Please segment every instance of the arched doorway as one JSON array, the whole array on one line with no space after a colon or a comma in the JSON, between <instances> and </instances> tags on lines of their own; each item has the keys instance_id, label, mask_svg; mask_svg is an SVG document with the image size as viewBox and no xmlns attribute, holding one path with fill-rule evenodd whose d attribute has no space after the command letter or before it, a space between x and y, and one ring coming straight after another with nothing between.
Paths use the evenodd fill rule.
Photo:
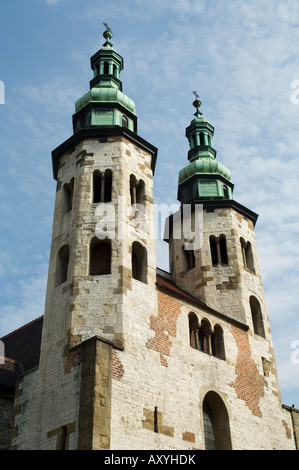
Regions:
<instances>
[{"instance_id":1,"label":"arched doorway","mask_svg":"<svg viewBox=\"0 0 299 470\"><path fill-rule=\"evenodd\" d=\"M208 450L231 450L232 448L228 413L225 405L221 397L215 391L210 391L205 396L202 409L205 449Z\"/></svg>"}]
</instances>

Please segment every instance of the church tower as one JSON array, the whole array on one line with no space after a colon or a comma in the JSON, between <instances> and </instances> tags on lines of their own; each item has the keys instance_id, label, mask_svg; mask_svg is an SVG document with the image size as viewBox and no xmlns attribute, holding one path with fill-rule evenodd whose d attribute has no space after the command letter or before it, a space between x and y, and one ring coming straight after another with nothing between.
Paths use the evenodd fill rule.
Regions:
<instances>
[{"instance_id":1,"label":"church tower","mask_svg":"<svg viewBox=\"0 0 299 470\"><path fill-rule=\"evenodd\" d=\"M170 273L156 268L154 225L153 182L157 149L138 135L134 102L123 93L120 77L124 60L113 47L109 27L104 33L105 42L99 51L91 57L92 78L89 91L76 102L73 118L73 135L52 152L54 178L57 182L51 248L39 364L19 377L16 387L11 448L19 450L122 450L193 451L207 449L296 449L298 412L282 407L281 403L274 355L258 261L254 231L257 215L234 200L230 171L217 160L212 141L214 130L199 110L201 104L196 93L194 118L185 131L189 142L188 163L179 173L178 190L180 210L169 218L165 238L169 243Z\"/></svg>"},{"instance_id":2,"label":"church tower","mask_svg":"<svg viewBox=\"0 0 299 470\"><path fill-rule=\"evenodd\" d=\"M187 221L183 214L185 208L191 207L191 239L180 237L170 236L170 266L175 282L196 297L217 310L224 311L233 318L251 325L254 332L264 337L269 328L264 295L258 259L254 229L258 215L237 202L233 198L234 185L231 180L231 171L216 159L216 151L213 146L214 128L203 116L199 109L202 104L197 97L193 103L196 109L195 117L185 131L190 147L188 154L189 164L179 172L178 187L178 198L181 204L182 220L182 230Z\"/></svg>"},{"instance_id":3,"label":"church tower","mask_svg":"<svg viewBox=\"0 0 299 470\"><path fill-rule=\"evenodd\" d=\"M153 178L157 149L137 135L137 119L134 102L122 92L120 73L123 68L123 59L113 48L111 43L112 33L108 28L104 34L105 42L100 50L90 58L94 77L90 82L90 90L76 102L73 118L74 135L52 152L54 177L57 181L57 187L45 317L45 331L49 333L57 321L62 323L59 329L62 340L67 337L66 349L79 343L94 335L100 335L123 347L125 340L125 318L128 305L127 294L132 288L132 278L141 281L146 289L153 290L155 280L155 247L150 232L153 219ZM48 339L42 344L42 356L48 354Z\"/></svg>"},{"instance_id":4,"label":"church tower","mask_svg":"<svg viewBox=\"0 0 299 470\"><path fill-rule=\"evenodd\" d=\"M153 231L153 178L158 150L137 134L137 118L134 101L123 93L120 76L124 63L123 59L112 46L112 31L108 27L104 33L105 42L99 51L92 56L90 61L93 74L89 91L76 101L73 119L73 135L52 152L54 178L57 182L47 288L38 377L39 386L34 405L40 408L42 426L50 419L54 437L62 434L62 422L68 437L72 438L75 408L81 409L79 448L102 447L98 442L93 442L93 433L90 423L86 424L84 400L72 410L65 407L63 395L68 396L70 406L72 402L71 393L78 393L72 381L77 379L72 367L82 359L83 350L80 345L92 338L101 338L99 347L109 348L108 358L111 362L112 349L124 350L128 335L132 334L134 327L130 313L143 297L147 299L147 312L155 308L156 257ZM38 426L29 433L33 445L43 446L43 430ZM108 438L107 423L103 432L98 435L98 440ZM57 411L49 417L49 409ZM62 385L59 393L57 383ZM100 341L94 340L97 348ZM21 438L26 440L25 431Z\"/></svg>"}]
</instances>

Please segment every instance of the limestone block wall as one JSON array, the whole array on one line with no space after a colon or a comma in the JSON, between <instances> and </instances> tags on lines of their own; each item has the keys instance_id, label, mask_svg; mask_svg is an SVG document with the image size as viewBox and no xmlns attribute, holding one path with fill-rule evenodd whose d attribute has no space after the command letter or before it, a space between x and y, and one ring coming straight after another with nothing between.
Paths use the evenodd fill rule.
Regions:
<instances>
[{"instance_id":1,"label":"limestone block wall","mask_svg":"<svg viewBox=\"0 0 299 470\"><path fill-rule=\"evenodd\" d=\"M75 450L77 446L78 435L79 395L81 376L79 364L71 370L65 369L60 357L53 354L52 361L48 362L46 371L41 368L30 371L21 377L17 385L11 448L18 450L47 450L64 449Z\"/></svg>"},{"instance_id":2,"label":"limestone block wall","mask_svg":"<svg viewBox=\"0 0 299 470\"><path fill-rule=\"evenodd\" d=\"M17 394L13 446L19 449L56 449L64 445L69 449L176 449L189 450L205 448L202 414L203 399L211 392L218 396L227 410L231 445L232 449L295 449L292 419L291 413L281 407L272 370L263 364L263 358L270 360L271 356L266 341L262 342L248 334L248 329L240 324L170 293L162 288L150 292L146 284L132 279L132 289L128 291L128 314L124 323L124 331L126 339L124 348L115 347L107 340L94 337L69 350L62 365L48 363L47 370L51 384L45 387L45 371L38 369L24 375L20 382ZM224 332L225 359L221 359L190 347L188 314L195 313L199 320L207 319L213 327L218 324Z\"/></svg>"},{"instance_id":3,"label":"limestone block wall","mask_svg":"<svg viewBox=\"0 0 299 470\"><path fill-rule=\"evenodd\" d=\"M182 249L185 239L170 240L170 265L173 269L172 273L175 281L181 287L213 308L229 316L247 324L252 325L251 309L249 300L251 296L256 297L260 304L266 331L269 331L269 322L260 271L253 222L232 208L216 208L212 210L203 210L202 232L203 240L201 249L195 251L195 268L187 272L184 266L184 259L182 255ZM211 251L209 238L212 234L216 237L225 236L228 264L212 265ZM244 263L240 239L251 243L252 255L254 262L254 271L247 268Z\"/></svg>"},{"instance_id":4,"label":"limestone block wall","mask_svg":"<svg viewBox=\"0 0 299 470\"><path fill-rule=\"evenodd\" d=\"M282 409L276 386L275 374L263 367L262 357L272 359L267 342L263 343L249 335L247 330L230 320L219 318L197 306L189 304L164 291L158 291L159 307L157 311L152 308L154 304L149 301L146 306L139 302L142 292L142 285L134 283L131 296L135 309L131 307L130 311L131 315L125 350L117 353L118 362L121 366L122 373L112 381L111 425L111 449L205 449L202 414L203 400L208 392L215 392L221 399L228 413L232 449L295 449L293 434L291 416ZM200 320L205 317L212 325L219 324L224 331L225 351L226 359L223 360L190 347L188 317L189 312L194 312Z\"/></svg>"},{"instance_id":5,"label":"limestone block wall","mask_svg":"<svg viewBox=\"0 0 299 470\"><path fill-rule=\"evenodd\" d=\"M61 157L59 166L53 228L53 237L49 271L48 290L46 308L53 297L55 303L60 302L55 285L55 272L59 248L64 244L68 244L70 248L68 278L73 281L69 286L69 305L63 306L69 344L72 346L94 335L98 335L122 342L123 320L123 312L127 287L130 288L130 278L132 266L132 242L137 239L147 248L149 280L154 278L155 262L155 254L154 237L149 235L153 227L153 201L152 194L153 188L151 164L151 155L126 139L119 137L111 137L102 142L95 138L85 140ZM114 211L115 233L107 233L111 241L112 254L111 263L111 274L98 276L90 276L89 271L91 241L97 239L97 230L106 214L105 209ZM93 182L93 174L95 170L103 172L107 169L112 170L112 196L111 203L97 204L92 200ZM135 220L135 215L131 212L130 177L132 173L138 182L141 178L145 185L144 203L146 210L146 221ZM63 186L74 179L73 201L72 209L64 214ZM50 338L53 334L47 329Z\"/></svg>"}]
</instances>

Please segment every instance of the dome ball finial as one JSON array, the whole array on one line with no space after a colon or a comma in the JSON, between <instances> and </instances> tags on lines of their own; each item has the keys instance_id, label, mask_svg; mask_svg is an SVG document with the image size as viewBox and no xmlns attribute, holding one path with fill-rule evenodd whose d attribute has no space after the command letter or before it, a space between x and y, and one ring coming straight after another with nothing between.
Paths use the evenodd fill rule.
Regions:
<instances>
[{"instance_id":1,"label":"dome ball finial","mask_svg":"<svg viewBox=\"0 0 299 470\"><path fill-rule=\"evenodd\" d=\"M108 25L106 24L108 23L103 23L106 28L105 32L103 33L103 37L107 40L109 41L113 36L112 32Z\"/></svg>"},{"instance_id":2,"label":"dome ball finial","mask_svg":"<svg viewBox=\"0 0 299 470\"><path fill-rule=\"evenodd\" d=\"M195 100L193 103L193 105L197 110L198 113L200 107L202 103L199 99L199 95L198 95L197 91L193 91L192 93L194 94L196 99Z\"/></svg>"}]
</instances>

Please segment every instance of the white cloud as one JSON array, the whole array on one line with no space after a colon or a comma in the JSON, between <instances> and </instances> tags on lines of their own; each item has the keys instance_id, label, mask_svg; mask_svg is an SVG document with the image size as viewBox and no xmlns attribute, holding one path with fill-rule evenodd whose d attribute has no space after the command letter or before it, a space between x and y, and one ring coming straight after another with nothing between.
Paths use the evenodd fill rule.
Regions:
<instances>
[{"instance_id":1,"label":"white cloud","mask_svg":"<svg viewBox=\"0 0 299 470\"><path fill-rule=\"evenodd\" d=\"M0 336L3 336L38 317L42 316L44 313L44 307L46 290L47 270L47 265L43 264L38 267L39 274L35 276L24 277L25 280L20 280L16 285L14 291L11 296L11 300L1 307L0 316Z\"/></svg>"}]
</instances>

